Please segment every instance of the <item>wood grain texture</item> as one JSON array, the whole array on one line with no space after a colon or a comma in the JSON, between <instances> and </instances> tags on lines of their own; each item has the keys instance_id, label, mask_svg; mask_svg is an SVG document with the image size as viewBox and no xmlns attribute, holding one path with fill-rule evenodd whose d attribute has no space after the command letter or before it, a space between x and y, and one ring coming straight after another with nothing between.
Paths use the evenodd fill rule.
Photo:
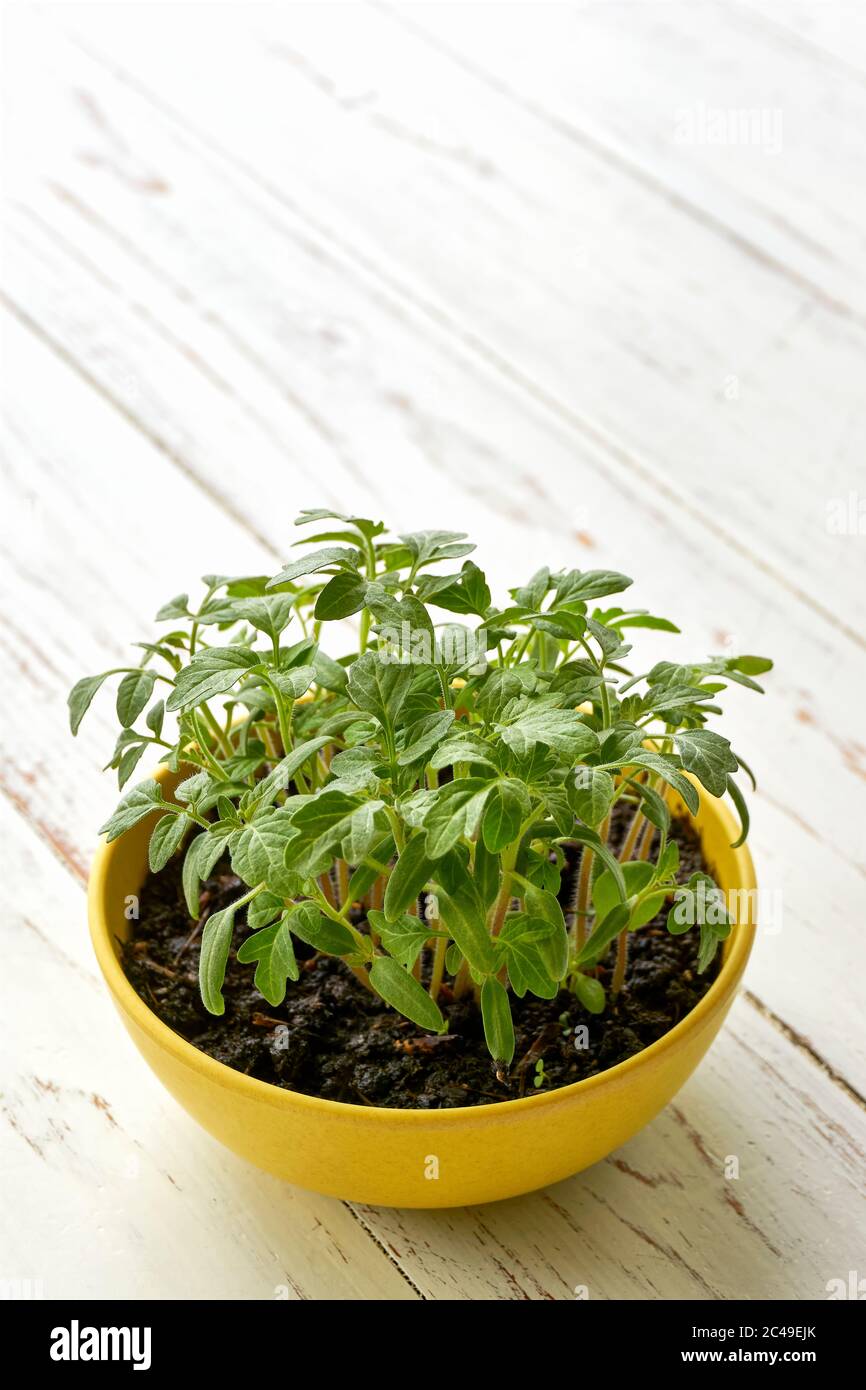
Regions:
<instances>
[{"instance_id":1,"label":"wood grain texture","mask_svg":"<svg viewBox=\"0 0 866 1390\"><path fill-rule=\"evenodd\" d=\"M1 1145L15 1197L0 1221L0 1276L42 1278L51 1294L244 1298L570 1299L585 1284L591 1298L816 1298L858 1262L866 1059L859 980L866 875L863 537L828 530L828 502L865 491L861 192L850 134L861 118L863 51L840 44L828 7L751 0L731 6L337 6L327 6L18 6L7 27L16 59L4 67L7 143L2 327L5 398L0 628L5 704L2 831L14 854L17 916L3 921L8 1015L17 1041L4 1060ZM296 510L316 503L373 509L400 527L459 523L480 542L480 560L499 589L543 563L623 567L639 576L636 600L679 620L681 654L766 649L779 663L765 701L734 692L728 732L761 774L751 845L767 900L745 1000L676 1104L611 1160L547 1192L473 1212L407 1213L348 1207L279 1185L216 1147L163 1094L121 1036L88 953L82 891L95 829L116 797L110 778L95 775L113 739L110 699L97 703L74 744L65 730L65 693L75 675L125 660L127 639L152 636L155 607L227 556L232 570L273 569L291 544ZM672 111L699 101L784 107L785 157L671 144ZM677 644L650 636L648 658L675 654ZM208 19L208 63L200 62L202 14ZM725 1157L739 1158L740 1178L724 1178ZM615 47L619 82L604 82Z\"/></svg>"},{"instance_id":2,"label":"wood grain texture","mask_svg":"<svg viewBox=\"0 0 866 1390\"><path fill-rule=\"evenodd\" d=\"M15 1053L3 1048L0 1112L5 1196L0 1224L3 1278L41 1279L45 1297L244 1299L413 1299L418 1294L344 1205L290 1188L253 1169L213 1143L161 1089L126 1038L96 970L87 938L84 893L1 798L0 826L15 877L14 912L2 914L4 1016L16 1037Z\"/></svg>"},{"instance_id":3,"label":"wood grain texture","mask_svg":"<svg viewBox=\"0 0 866 1390\"><path fill-rule=\"evenodd\" d=\"M744 563L639 479L537 405L530 409L496 373L455 352L450 336L420 326L399 298L370 285L325 240L311 240L279 203L193 147L137 95L62 40L40 47L41 60L78 73L75 89L42 85L59 102L54 127L65 136L14 182L15 202L7 220L5 284L15 306L65 359L274 555L286 553L294 511L313 500L374 509L399 525L452 524L456 506L494 582L513 583L513 555L522 555L526 573L540 563L626 565L638 576L637 601L673 616L683 628L689 655L722 650L770 650L778 663L767 701L734 691L730 699L733 743L761 773L753 839L766 898L753 984L759 995L862 1093L866 1090L866 1042L859 1027L859 988L845 968L853 923L849 904L864 897L866 850L862 816L838 819L836 805L858 804L866 771L858 686L866 671L862 646L817 620L791 585ZM93 137L93 109L114 145L137 153L166 195L149 196L75 156ZM780 378L778 400L763 381L753 408L768 435L786 432L785 392ZM786 483L785 506L803 525L813 516L808 496ZM780 475L771 469L759 477L765 517L773 514ZM796 673L826 670L832 662L840 683L813 689ZM863 560L860 536L832 537L838 554ZM817 990L803 999L802 962L809 956ZM647 640L652 656L674 655L677 642ZM180 588L208 562L175 572ZM238 275L245 248L254 243L259 256ZM248 460L254 456L259 485L251 490ZM830 379L823 352L808 352ZM171 488L169 468L160 469L160 488ZM714 474L730 476L720 454ZM174 515L187 506L183 489Z\"/></svg>"},{"instance_id":4,"label":"wood grain texture","mask_svg":"<svg viewBox=\"0 0 866 1390\"><path fill-rule=\"evenodd\" d=\"M649 187L602 148L576 140L522 105L417 31L414 5L399 10L410 26L360 5L341 8L341 44L332 43L331 6L260 7L239 35L228 12L209 34L209 64L195 85L185 80L196 59L198 32L192 10L162 36L146 8L125 5L123 19L72 5L53 12L85 48L208 149L218 152L278 202L515 385L617 459L633 480L636 474L683 505L691 525L711 531L746 560L791 576L789 537L808 540L814 581L800 588L803 599L832 619L846 603L862 619L853 552L827 533L827 504L858 484L862 425L845 425L855 408L856 366L851 358L842 412L813 385L820 354L805 347L814 330L794 331L820 309L847 322L842 304L719 226L688 216L661 179ZM763 369L810 420L786 461L810 496L788 523L768 526L763 508L752 504L755 479L767 471L766 442L749 427L749 399L757 422ZM231 79L257 92L238 119L222 98ZM475 41L480 54L497 43L491 8L482 5ZM800 197L811 187L810 172L822 153L806 158L792 137ZM858 187L856 149L828 131L828 143L849 152L842 188ZM757 177L779 194L763 153L746 148L726 152L761 161ZM723 449L730 490L720 488L712 441ZM571 8L549 6L551 61L555 62L557 16ZM806 130L821 127L819 91L814 116L793 107ZM462 8L436 6L440 21L457 23ZM862 363L865 319L851 325ZM774 516L786 517L787 495L775 489ZM845 110L846 130L859 121L857 105ZM508 6L501 22L517 11L531 17L532 7ZM659 100L669 100L669 84L661 83ZM791 103L800 89L790 77ZM668 138L672 160L680 148Z\"/></svg>"}]
</instances>

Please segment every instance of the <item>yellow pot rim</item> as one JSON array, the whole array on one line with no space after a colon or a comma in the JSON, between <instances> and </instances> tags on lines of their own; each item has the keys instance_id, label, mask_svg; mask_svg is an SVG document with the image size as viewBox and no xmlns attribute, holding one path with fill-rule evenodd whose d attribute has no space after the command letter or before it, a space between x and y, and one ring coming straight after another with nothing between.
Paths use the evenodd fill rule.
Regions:
<instances>
[{"instance_id":1,"label":"yellow pot rim","mask_svg":"<svg viewBox=\"0 0 866 1390\"><path fill-rule=\"evenodd\" d=\"M97 960L118 1007L155 1045L171 1054L176 1060L216 1084L277 1108L301 1108L313 1115L327 1112L404 1126L419 1125L441 1127L463 1123L477 1114L504 1119L521 1111L542 1110L568 1103L572 1098L615 1083L651 1060L674 1048L734 991L744 970L755 937L755 913L732 929L718 976L696 1006L660 1038L622 1062L595 1075L545 1093L483 1105L431 1109L366 1106L312 1096L251 1077L212 1058L161 1021L138 994L126 976L112 944L106 912L108 872L118 840L109 845L103 838L96 852L88 881L88 913L91 937ZM737 838L737 826L731 811L720 801L702 798L700 814L716 816L731 844ZM737 890L752 893L757 885L749 849L743 846L733 851L737 864ZM159 782L167 779L171 774L163 766L154 775Z\"/></svg>"}]
</instances>

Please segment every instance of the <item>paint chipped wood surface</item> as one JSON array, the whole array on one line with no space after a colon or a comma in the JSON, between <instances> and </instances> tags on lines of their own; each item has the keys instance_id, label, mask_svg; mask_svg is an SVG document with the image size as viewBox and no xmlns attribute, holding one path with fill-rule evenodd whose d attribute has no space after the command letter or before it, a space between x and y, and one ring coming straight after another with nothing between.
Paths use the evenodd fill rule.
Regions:
<instances>
[{"instance_id":1,"label":"paint chipped wood surface","mask_svg":"<svg viewBox=\"0 0 866 1390\"><path fill-rule=\"evenodd\" d=\"M862 731L866 537L832 532L827 508L865 490L863 188L855 133L863 126L865 50L856 6L747 3L736 5L370 5L334 6L17 6L7 19L5 224L2 273L5 410L1 641L7 692L1 808L16 911L2 919L6 1019L0 1136L9 1199L0 1218L0 1278L42 1279L47 1296L500 1299L822 1297L828 1280L862 1267L865 1056L862 1015L866 746ZM118 1027L87 946L82 889L97 826L115 797L104 763L112 722L98 701L74 744L65 730L65 693L73 677L121 658L128 639L149 636L157 604L226 556L237 571L283 560L297 508L319 503L372 510L401 525L461 525L479 542L482 563L499 586L542 563L624 566L639 576L639 600L681 622L683 651L764 649L778 660L768 698L731 697L733 741L760 769L751 844L766 902L747 989L702 1068L658 1121L602 1165L542 1193L470 1212L396 1212L349 1206L283 1186L219 1149L163 1093ZM674 141L676 109L705 105L782 108L782 150L716 150Z\"/></svg>"}]
</instances>

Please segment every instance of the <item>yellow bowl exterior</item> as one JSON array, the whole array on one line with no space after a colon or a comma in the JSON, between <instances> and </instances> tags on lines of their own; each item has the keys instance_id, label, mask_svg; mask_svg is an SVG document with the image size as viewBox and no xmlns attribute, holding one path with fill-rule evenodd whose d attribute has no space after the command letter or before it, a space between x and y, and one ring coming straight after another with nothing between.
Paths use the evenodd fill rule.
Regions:
<instances>
[{"instance_id":1,"label":"yellow bowl exterior","mask_svg":"<svg viewBox=\"0 0 866 1390\"><path fill-rule=\"evenodd\" d=\"M97 958L123 1022L145 1060L173 1096L206 1130L240 1156L290 1182L332 1196L378 1205L427 1208L482 1203L514 1196L556 1182L593 1164L632 1137L669 1102L698 1064L725 1018L746 965L754 937L754 871L748 850L730 848L736 833L732 815L725 806L703 794L696 825L721 888L738 891L740 919L726 944L722 970L701 1002L663 1038L612 1069L559 1090L487 1106L437 1110L400 1110L341 1103L295 1093L243 1075L204 1054L158 1019L129 983L119 961L119 944L130 932L125 910L128 897L137 893L147 874L147 845L154 818L144 821L111 845L101 844L91 871L88 897L90 928ZM177 781L163 769L158 775L168 796Z\"/></svg>"}]
</instances>

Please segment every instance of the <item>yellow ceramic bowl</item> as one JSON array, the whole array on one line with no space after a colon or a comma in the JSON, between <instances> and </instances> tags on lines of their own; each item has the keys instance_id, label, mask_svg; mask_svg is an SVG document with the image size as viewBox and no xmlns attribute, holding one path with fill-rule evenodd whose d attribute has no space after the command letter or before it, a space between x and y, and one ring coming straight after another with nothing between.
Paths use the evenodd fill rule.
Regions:
<instances>
[{"instance_id":1,"label":"yellow ceramic bowl","mask_svg":"<svg viewBox=\"0 0 866 1390\"><path fill-rule=\"evenodd\" d=\"M721 972L697 1007L659 1041L606 1072L553 1092L486 1106L429 1111L364 1107L301 1095L243 1075L210 1058L160 1021L133 989L120 967L118 942L130 934L124 900L139 889L147 873L147 846L154 819L144 821L117 841L98 850L89 882L89 919L96 956L128 1032L150 1067L181 1105L216 1138L247 1160L295 1184L337 1197L387 1206L441 1207L488 1202L520 1194L556 1182L600 1160L646 1125L676 1094L710 1045L730 1006L747 961L754 937L754 892L754 869L747 849L731 849L736 827L726 807L703 794L696 822L706 855L723 890L739 890L742 919L728 938ZM167 796L177 781L163 769L159 775Z\"/></svg>"}]
</instances>

